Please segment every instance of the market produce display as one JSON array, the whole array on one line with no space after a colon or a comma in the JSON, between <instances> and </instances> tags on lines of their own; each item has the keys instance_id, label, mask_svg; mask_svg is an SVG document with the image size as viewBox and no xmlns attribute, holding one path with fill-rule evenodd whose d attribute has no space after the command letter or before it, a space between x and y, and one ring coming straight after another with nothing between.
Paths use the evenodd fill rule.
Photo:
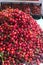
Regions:
<instances>
[{"instance_id":1,"label":"market produce display","mask_svg":"<svg viewBox=\"0 0 43 65\"><path fill-rule=\"evenodd\" d=\"M2 65L24 65L24 64L28 65L32 64L31 65L37 64L35 65L39 65L41 61L42 63L43 61L43 32L40 27L36 22L30 15L31 14L28 15L22 11L18 9L12 9L8 8L8 9L0 11L0 57L2 61Z\"/></svg>"},{"instance_id":2,"label":"market produce display","mask_svg":"<svg viewBox=\"0 0 43 65\"><path fill-rule=\"evenodd\" d=\"M30 9L31 7L31 13L35 15L40 15L41 13L41 6L39 5L33 5L35 4L31 5Z\"/></svg>"},{"instance_id":3,"label":"market produce display","mask_svg":"<svg viewBox=\"0 0 43 65\"><path fill-rule=\"evenodd\" d=\"M1 5L2 9L11 8L15 8L13 9L18 8L20 10L21 10L26 13L29 14L31 13L30 6L30 4L17 4L13 3L15 4L3 4Z\"/></svg>"},{"instance_id":4,"label":"market produce display","mask_svg":"<svg viewBox=\"0 0 43 65\"><path fill-rule=\"evenodd\" d=\"M23 12L27 13L25 14L30 14L31 13L30 4L22 4L22 8L21 8Z\"/></svg>"},{"instance_id":5,"label":"market produce display","mask_svg":"<svg viewBox=\"0 0 43 65\"><path fill-rule=\"evenodd\" d=\"M10 7L16 9L14 8L19 8L17 9L21 10L27 14L37 15L41 15L41 6L36 4L4 4L1 6L3 10L4 9L5 9Z\"/></svg>"}]
</instances>

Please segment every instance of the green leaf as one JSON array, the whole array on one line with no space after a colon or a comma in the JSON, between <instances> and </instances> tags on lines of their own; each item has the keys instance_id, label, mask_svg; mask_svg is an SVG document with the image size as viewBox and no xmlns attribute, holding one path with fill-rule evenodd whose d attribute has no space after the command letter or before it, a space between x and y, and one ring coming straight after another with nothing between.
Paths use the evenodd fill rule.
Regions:
<instances>
[{"instance_id":1,"label":"green leaf","mask_svg":"<svg viewBox=\"0 0 43 65\"><path fill-rule=\"evenodd\" d=\"M2 53L1 51L0 56L2 59L3 62L3 51Z\"/></svg>"}]
</instances>

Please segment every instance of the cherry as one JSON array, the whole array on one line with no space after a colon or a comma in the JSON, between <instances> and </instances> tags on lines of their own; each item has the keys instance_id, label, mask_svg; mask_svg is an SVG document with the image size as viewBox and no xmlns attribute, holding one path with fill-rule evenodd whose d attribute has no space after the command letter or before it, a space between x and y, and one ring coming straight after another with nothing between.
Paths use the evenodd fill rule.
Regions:
<instances>
[{"instance_id":1,"label":"cherry","mask_svg":"<svg viewBox=\"0 0 43 65\"><path fill-rule=\"evenodd\" d=\"M40 27L36 22L30 15L29 13L28 15L22 11L18 9L7 8L9 9L2 10L0 13L0 20L1 24L0 25L0 56L2 53L2 56L3 54L2 59L4 59L2 63L5 65L12 65L10 64L15 65L23 65L25 62L28 63L32 64L33 59L35 59L37 64L39 64L39 60L40 56L42 57L43 49L43 32ZM42 60L42 59L41 57L40 63Z\"/></svg>"}]
</instances>

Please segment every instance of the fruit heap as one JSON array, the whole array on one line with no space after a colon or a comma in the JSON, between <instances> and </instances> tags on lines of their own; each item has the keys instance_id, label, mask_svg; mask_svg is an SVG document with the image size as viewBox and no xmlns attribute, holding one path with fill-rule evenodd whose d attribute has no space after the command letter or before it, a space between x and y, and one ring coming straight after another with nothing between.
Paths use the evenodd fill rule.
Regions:
<instances>
[{"instance_id":1,"label":"fruit heap","mask_svg":"<svg viewBox=\"0 0 43 65\"><path fill-rule=\"evenodd\" d=\"M30 4L22 4L22 12L23 10L26 14L30 14L31 12L30 8Z\"/></svg>"},{"instance_id":2,"label":"fruit heap","mask_svg":"<svg viewBox=\"0 0 43 65\"><path fill-rule=\"evenodd\" d=\"M32 4L31 9L32 14L39 15L41 14L41 6L39 5L33 5Z\"/></svg>"},{"instance_id":3,"label":"fruit heap","mask_svg":"<svg viewBox=\"0 0 43 65\"><path fill-rule=\"evenodd\" d=\"M2 59L2 63L4 63L1 65L24 65L25 62L26 64L27 65L31 65L29 64L34 65L34 63L37 65L39 65L40 62L43 62L43 32L40 28L40 27L33 18L29 15L28 15L20 10L18 9L13 9L7 8L9 9L3 10L0 12L0 58Z\"/></svg>"},{"instance_id":4,"label":"fruit heap","mask_svg":"<svg viewBox=\"0 0 43 65\"><path fill-rule=\"evenodd\" d=\"M41 13L41 6L36 4L12 4L12 8L17 8L23 11L28 14L32 14L31 13L34 15L40 15Z\"/></svg>"},{"instance_id":5,"label":"fruit heap","mask_svg":"<svg viewBox=\"0 0 43 65\"><path fill-rule=\"evenodd\" d=\"M30 4L14 4L16 3L12 4L12 7L11 4L2 4L2 9L11 8L11 7L15 9L15 8L19 8L18 9L23 11L28 14L30 14L31 10L30 12ZM5 5L6 5L6 6L5 7Z\"/></svg>"},{"instance_id":6,"label":"fruit heap","mask_svg":"<svg viewBox=\"0 0 43 65\"><path fill-rule=\"evenodd\" d=\"M13 3L15 4L10 5L12 4L2 4L2 9L11 8L15 8L13 9L18 8L20 10L21 10L26 13L29 14L33 13L31 14L36 15L40 15L41 13L41 6L39 5L34 4L36 5L33 4L17 4ZM6 5L6 6L5 7L5 5Z\"/></svg>"}]
</instances>

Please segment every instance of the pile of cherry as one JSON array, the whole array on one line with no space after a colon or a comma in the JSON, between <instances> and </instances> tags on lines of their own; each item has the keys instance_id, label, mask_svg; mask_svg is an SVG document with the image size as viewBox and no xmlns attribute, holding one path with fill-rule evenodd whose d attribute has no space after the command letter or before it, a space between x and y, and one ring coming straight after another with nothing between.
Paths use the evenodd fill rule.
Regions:
<instances>
[{"instance_id":1,"label":"pile of cherry","mask_svg":"<svg viewBox=\"0 0 43 65\"><path fill-rule=\"evenodd\" d=\"M14 4L16 5L12 5L12 7L17 8L18 8L28 14L39 15L41 15L41 6L40 5L30 4Z\"/></svg>"},{"instance_id":2,"label":"pile of cherry","mask_svg":"<svg viewBox=\"0 0 43 65\"><path fill-rule=\"evenodd\" d=\"M31 13L30 4L17 4L13 3L15 4L3 4L1 5L2 9L10 8L14 8L14 9L18 8L18 9L23 11L28 14L30 14ZM33 6L33 5L32 4L32 6Z\"/></svg>"},{"instance_id":3,"label":"pile of cherry","mask_svg":"<svg viewBox=\"0 0 43 65\"><path fill-rule=\"evenodd\" d=\"M31 9L32 14L39 15L41 14L41 6L39 5L33 5L32 4Z\"/></svg>"},{"instance_id":4,"label":"pile of cherry","mask_svg":"<svg viewBox=\"0 0 43 65\"><path fill-rule=\"evenodd\" d=\"M2 9L7 9L5 8L11 7L15 9L16 8L17 8L23 11L27 14L37 15L41 15L41 6L40 5L32 4L11 4L13 5L9 4L4 4L3 6L2 4ZM5 7L5 5L6 5L6 6Z\"/></svg>"},{"instance_id":5,"label":"pile of cherry","mask_svg":"<svg viewBox=\"0 0 43 65\"><path fill-rule=\"evenodd\" d=\"M31 65L29 64L34 65L34 64L39 65L41 61L42 63L43 61L43 32L40 27L33 18L29 15L28 15L20 10L18 9L5 9L7 10L2 10L0 13L0 56L2 60L2 65L24 65L24 63L27 65Z\"/></svg>"}]
</instances>

